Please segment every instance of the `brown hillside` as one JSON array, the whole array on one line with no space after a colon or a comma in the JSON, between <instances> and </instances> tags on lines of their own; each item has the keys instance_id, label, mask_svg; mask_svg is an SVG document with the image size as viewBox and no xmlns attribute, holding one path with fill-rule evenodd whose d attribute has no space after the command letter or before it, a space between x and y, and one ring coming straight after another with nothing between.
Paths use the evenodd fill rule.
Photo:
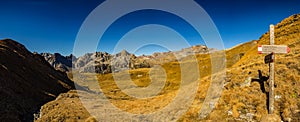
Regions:
<instances>
[{"instance_id":1,"label":"brown hillside","mask_svg":"<svg viewBox=\"0 0 300 122\"><path fill-rule=\"evenodd\" d=\"M28 121L33 120L33 114L39 110L40 106L53 99L61 93L66 92L74 88L73 82L69 80L65 74L58 72L47 63L41 56L30 53L24 46L14 41L9 39L0 40L0 97L1 95L0 104L0 121Z\"/></svg>"}]
</instances>

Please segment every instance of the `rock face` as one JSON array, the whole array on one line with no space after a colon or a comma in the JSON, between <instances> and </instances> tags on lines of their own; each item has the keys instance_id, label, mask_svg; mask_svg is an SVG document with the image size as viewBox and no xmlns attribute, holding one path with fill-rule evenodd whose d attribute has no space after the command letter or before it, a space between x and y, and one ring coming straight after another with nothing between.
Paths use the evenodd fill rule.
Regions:
<instances>
[{"instance_id":1,"label":"rock face","mask_svg":"<svg viewBox=\"0 0 300 122\"><path fill-rule=\"evenodd\" d=\"M115 71L116 72L128 69L132 69L134 68L132 64L135 61L136 57L134 54L131 54L126 51L127 50L122 50L121 52L113 56L111 61L112 71ZM146 68L147 66L143 67L141 68ZM140 62L139 62L137 63L142 63Z\"/></svg>"},{"instance_id":2,"label":"rock face","mask_svg":"<svg viewBox=\"0 0 300 122\"><path fill-rule=\"evenodd\" d=\"M139 62L139 63L134 65L135 68L139 68L139 64L143 64L148 65L148 63L151 67L154 65L158 65L162 64L167 63L178 60L182 60L182 59L191 55L203 54L207 54L212 52L215 51L216 51L216 49L208 48L207 46L201 45L196 45L191 47L182 49L178 51L170 52L172 51L166 52L158 52L153 54L149 56L145 56L145 55L137 57L137 59L133 62Z\"/></svg>"},{"instance_id":3,"label":"rock face","mask_svg":"<svg viewBox=\"0 0 300 122\"><path fill-rule=\"evenodd\" d=\"M216 50L214 49L210 49L205 46L201 45L197 45L189 48L186 48L179 51L169 52L155 53L152 55L148 55L136 56L130 53L123 49L120 53L113 55L106 52L102 52L88 53L82 56L77 58L72 55L65 57L58 53L53 54L47 53L41 53L47 62L57 70L64 72L71 71L72 67L82 73L99 73L103 74L110 73L113 71L116 72L128 69L148 68L158 64L168 63L169 62L179 60L190 55L197 54L205 54Z\"/></svg>"},{"instance_id":4,"label":"rock face","mask_svg":"<svg viewBox=\"0 0 300 122\"><path fill-rule=\"evenodd\" d=\"M72 62L76 70L77 69L81 72L90 72L103 73L103 74L107 73L111 73L112 71L117 72L122 70L129 69L148 68L158 64L168 63L169 62L177 60L181 60L180 59L193 54L205 54L216 50L214 49L210 49L205 46L201 45L197 45L189 48L186 48L179 51L171 52L155 53L152 55L148 55L136 56L133 54L131 54L125 50L122 50L121 52L114 55L104 52L88 53L83 56L80 57L76 60ZM177 57L174 56L176 55Z\"/></svg>"},{"instance_id":5,"label":"rock face","mask_svg":"<svg viewBox=\"0 0 300 122\"><path fill-rule=\"evenodd\" d=\"M78 60L73 62L75 67L75 69L77 69L81 72L88 72L105 73L110 73L111 71L110 65L110 60L112 56L109 54L105 52L97 52L95 53L88 53L83 56L82 56L77 59Z\"/></svg>"},{"instance_id":6,"label":"rock face","mask_svg":"<svg viewBox=\"0 0 300 122\"><path fill-rule=\"evenodd\" d=\"M124 50L119 53L114 55L112 55L106 52L102 52L88 53L83 56L79 57L75 62L73 60L73 62L75 69L79 70L79 72L87 72L91 73L92 72L101 73L103 74L110 73L113 71L118 71L126 69L132 69L133 67L132 63L136 57L135 55L129 53L125 50Z\"/></svg>"},{"instance_id":7,"label":"rock face","mask_svg":"<svg viewBox=\"0 0 300 122\"><path fill-rule=\"evenodd\" d=\"M33 121L33 113L39 110L40 106L44 104L49 101L53 100L61 93L66 92L74 88L73 82L67 78L67 77L64 73L58 72L46 62L42 56L29 52L23 45L9 39L0 40L0 97L1 95L0 104L0 121Z\"/></svg>"},{"instance_id":8,"label":"rock face","mask_svg":"<svg viewBox=\"0 0 300 122\"><path fill-rule=\"evenodd\" d=\"M67 57L60 55L62 54L56 53L52 54L48 53L41 53L41 57L42 55L48 63L49 62L51 66L52 66L57 70L64 72L67 72L71 70L72 66L72 60L76 60L76 57L71 54L70 56L65 56Z\"/></svg>"}]
</instances>

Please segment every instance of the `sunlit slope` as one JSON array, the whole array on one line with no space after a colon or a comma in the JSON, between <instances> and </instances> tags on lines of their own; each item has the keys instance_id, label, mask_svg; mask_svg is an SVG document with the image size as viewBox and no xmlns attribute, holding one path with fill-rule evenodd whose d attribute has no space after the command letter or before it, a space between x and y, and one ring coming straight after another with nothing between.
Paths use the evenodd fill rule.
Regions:
<instances>
[{"instance_id":1,"label":"sunlit slope","mask_svg":"<svg viewBox=\"0 0 300 122\"><path fill-rule=\"evenodd\" d=\"M223 116L223 118L238 120L260 120L262 116L267 115L266 95L260 91L260 87L258 83L253 83L249 86L244 86L249 77L254 78L258 77L258 70L262 70L264 76L268 76L268 65L264 63L264 57L267 54L258 54L257 45L269 44L269 32L261 37L258 41L254 41L243 44L226 52L227 57L232 57L240 52L239 48L244 48L245 53L232 67L228 67L227 72L227 79L225 85L223 94L217 108L214 112L218 113ZM300 93L300 79L299 75L300 73L299 66L300 57L299 53L300 49L300 15L294 15L275 25L275 44L280 45L287 45L291 48L291 52L288 54L280 54L276 55L275 64L275 94L276 98L275 103L275 113L280 116L285 121L291 120L295 121L299 121ZM212 113L210 118L218 118ZM227 58L229 62L233 60L232 58ZM268 92L268 86L266 83L265 86ZM250 43L253 46L249 46Z\"/></svg>"}]
</instances>

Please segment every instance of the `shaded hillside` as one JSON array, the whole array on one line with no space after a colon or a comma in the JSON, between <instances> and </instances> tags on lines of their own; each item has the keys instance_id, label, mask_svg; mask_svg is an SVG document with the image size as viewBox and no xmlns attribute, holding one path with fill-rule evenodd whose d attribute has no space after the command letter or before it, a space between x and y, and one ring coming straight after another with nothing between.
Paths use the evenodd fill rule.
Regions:
<instances>
[{"instance_id":1,"label":"shaded hillside","mask_svg":"<svg viewBox=\"0 0 300 122\"><path fill-rule=\"evenodd\" d=\"M55 99L60 93L69 91L69 90L74 88L73 82L63 73L57 71L53 68L46 62L42 56L29 52L23 45L9 39L0 40L0 97L1 95L0 104L0 121L28 121L33 120L33 113L37 112L42 105L51 100Z\"/></svg>"}]
</instances>

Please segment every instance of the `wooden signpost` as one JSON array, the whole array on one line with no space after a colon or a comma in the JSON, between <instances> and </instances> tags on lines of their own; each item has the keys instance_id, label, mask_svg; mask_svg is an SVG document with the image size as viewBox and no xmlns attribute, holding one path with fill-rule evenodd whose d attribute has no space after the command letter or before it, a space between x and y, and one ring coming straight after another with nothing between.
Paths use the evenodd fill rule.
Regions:
<instances>
[{"instance_id":1,"label":"wooden signpost","mask_svg":"<svg viewBox=\"0 0 300 122\"><path fill-rule=\"evenodd\" d=\"M275 76L274 71L275 63L274 65L275 59L275 54L286 54L290 52L290 48L288 46L282 45L274 45L275 41L274 40L274 25L270 25L270 45L264 45L258 46L258 53L261 54L270 54L266 56L265 57L265 63L268 63L269 65L269 100L269 114L273 114L274 110L274 82Z\"/></svg>"},{"instance_id":2,"label":"wooden signpost","mask_svg":"<svg viewBox=\"0 0 300 122\"><path fill-rule=\"evenodd\" d=\"M270 55L265 56L265 60L264 58L265 64L269 64L274 62L274 53L273 52L269 54Z\"/></svg>"},{"instance_id":3,"label":"wooden signpost","mask_svg":"<svg viewBox=\"0 0 300 122\"><path fill-rule=\"evenodd\" d=\"M290 49L290 48L285 45L260 45L262 46L258 46L258 51L260 54L265 53L273 53L271 52L278 54L285 54L289 53Z\"/></svg>"}]
</instances>

